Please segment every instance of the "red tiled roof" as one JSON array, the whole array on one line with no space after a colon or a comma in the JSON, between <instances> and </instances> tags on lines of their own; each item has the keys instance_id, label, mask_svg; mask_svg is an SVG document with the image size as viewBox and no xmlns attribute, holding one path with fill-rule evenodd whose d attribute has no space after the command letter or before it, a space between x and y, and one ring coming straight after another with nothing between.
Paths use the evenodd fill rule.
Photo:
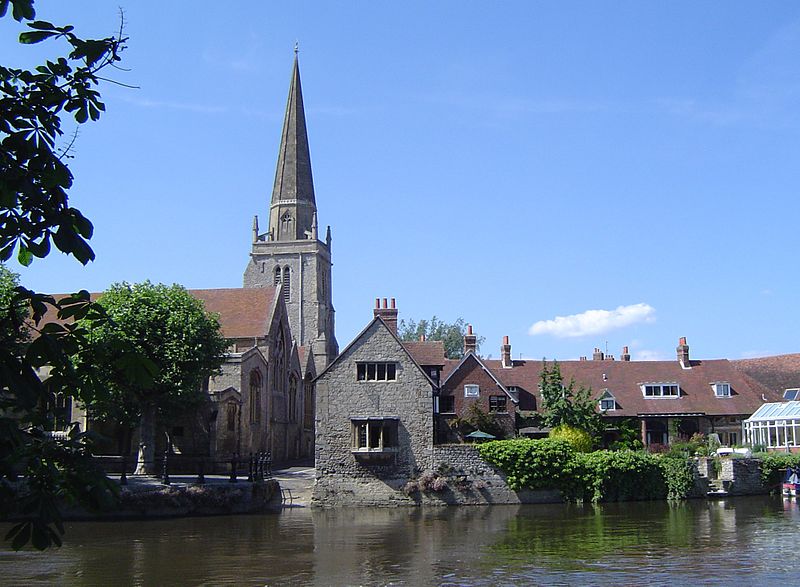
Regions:
<instances>
[{"instance_id":1,"label":"red tiled roof","mask_svg":"<svg viewBox=\"0 0 800 587\"><path fill-rule=\"evenodd\" d=\"M786 388L800 388L800 353L731 361L734 367L757 381L774 392L782 394Z\"/></svg>"},{"instance_id":2,"label":"red tiled roof","mask_svg":"<svg viewBox=\"0 0 800 587\"><path fill-rule=\"evenodd\" d=\"M711 415L751 414L766 401L778 401L780 397L739 371L727 359L715 360L691 361L692 369L683 369L677 361L570 361L558 362L566 384L574 377L576 384L591 387L594 397L598 398L607 389L616 399L618 409L608 415L619 416L631 416L651 414L680 414L701 413ZM540 401L538 388L543 362L539 361L513 361L513 368L503 368L500 360L484 360L485 364L505 386L516 386L536 395ZM647 382L677 382L680 386L681 394L679 398L644 398L640 385ZM715 397L711 382L729 382L732 392L731 397L721 398Z\"/></svg>"},{"instance_id":3,"label":"red tiled roof","mask_svg":"<svg viewBox=\"0 0 800 587\"><path fill-rule=\"evenodd\" d=\"M266 336L270 312L275 298L276 288L272 287L253 288L201 289L188 290L189 294L198 299L202 300L207 311L219 314L219 319L223 336L227 338L252 338ZM57 319L51 306L42 323L55 322L64 322ZM97 292L89 294L92 300L97 300L102 294ZM68 294L54 294L53 298L60 299Z\"/></svg>"},{"instance_id":4,"label":"red tiled roof","mask_svg":"<svg viewBox=\"0 0 800 587\"><path fill-rule=\"evenodd\" d=\"M266 336L268 329L268 322L275 297L276 287L260 287L257 288L199 289L187 291L194 297L203 301L207 311L218 313L223 336L227 338L250 338Z\"/></svg>"},{"instance_id":5,"label":"red tiled roof","mask_svg":"<svg viewBox=\"0 0 800 587\"><path fill-rule=\"evenodd\" d=\"M402 341L403 345L409 353L419 365L436 366L441 366L445 365L447 361L445 357L444 345L442 341Z\"/></svg>"}]
</instances>

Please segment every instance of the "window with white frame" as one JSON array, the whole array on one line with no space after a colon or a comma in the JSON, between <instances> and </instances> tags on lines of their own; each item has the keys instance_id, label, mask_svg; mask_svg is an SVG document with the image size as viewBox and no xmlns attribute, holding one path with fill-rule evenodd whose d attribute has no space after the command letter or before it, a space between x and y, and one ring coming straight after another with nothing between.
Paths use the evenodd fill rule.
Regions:
<instances>
[{"instance_id":1,"label":"window with white frame","mask_svg":"<svg viewBox=\"0 0 800 587\"><path fill-rule=\"evenodd\" d=\"M357 363L357 381L396 381L397 374L396 363L392 362L366 362L362 363Z\"/></svg>"},{"instance_id":2,"label":"window with white frame","mask_svg":"<svg viewBox=\"0 0 800 587\"><path fill-rule=\"evenodd\" d=\"M727 382L715 382L711 384L714 390L715 397L731 397L731 385Z\"/></svg>"},{"instance_id":3,"label":"window with white frame","mask_svg":"<svg viewBox=\"0 0 800 587\"><path fill-rule=\"evenodd\" d=\"M645 398L678 398L680 395L680 387L678 383L674 382L659 382L655 383L647 383L641 384L642 392Z\"/></svg>"},{"instance_id":4,"label":"window with white frame","mask_svg":"<svg viewBox=\"0 0 800 587\"><path fill-rule=\"evenodd\" d=\"M599 399L599 409L602 411L611 411L616 410L616 400L609 390L605 390Z\"/></svg>"},{"instance_id":5,"label":"window with white frame","mask_svg":"<svg viewBox=\"0 0 800 587\"><path fill-rule=\"evenodd\" d=\"M475 384L466 384L464 387L464 397L479 397L480 393L480 389L479 385Z\"/></svg>"},{"instance_id":6,"label":"window with white frame","mask_svg":"<svg viewBox=\"0 0 800 587\"><path fill-rule=\"evenodd\" d=\"M784 391L783 395L783 399L787 400L792 401L800 399L800 388L789 388Z\"/></svg>"}]
</instances>

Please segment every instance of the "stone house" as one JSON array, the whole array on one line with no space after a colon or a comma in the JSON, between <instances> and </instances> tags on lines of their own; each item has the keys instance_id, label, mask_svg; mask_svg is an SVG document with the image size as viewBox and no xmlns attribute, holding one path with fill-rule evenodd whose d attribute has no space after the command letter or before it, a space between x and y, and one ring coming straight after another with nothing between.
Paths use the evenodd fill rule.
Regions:
<instances>
[{"instance_id":1,"label":"stone house","mask_svg":"<svg viewBox=\"0 0 800 587\"><path fill-rule=\"evenodd\" d=\"M433 401L436 384L431 376L432 364L422 366L396 334L397 314L393 299L391 306L376 307L372 320L325 370L316 378L316 434L315 449L316 479L313 498L315 504L322 506L342 503L386 505L403 497L398 491L410 480L431 467L433 444ZM421 342L412 344L418 356L434 362L444 359L435 358L441 343L435 344Z\"/></svg>"}]
</instances>

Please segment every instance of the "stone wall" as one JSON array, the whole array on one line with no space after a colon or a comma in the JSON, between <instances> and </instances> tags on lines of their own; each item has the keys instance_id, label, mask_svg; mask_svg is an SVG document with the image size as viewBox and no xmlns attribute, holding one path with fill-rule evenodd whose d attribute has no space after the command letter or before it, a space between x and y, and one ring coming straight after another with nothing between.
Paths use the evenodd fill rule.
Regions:
<instances>
[{"instance_id":1,"label":"stone wall","mask_svg":"<svg viewBox=\"0 0 800 587\"><path fill-rule=\"evenodd\" d=\"M474 445L438 445L433 448L432 470L446 480L446 488L441 491L427 491L420 494L420 502L427 504L466 505L537 503L556 503L564 501L558 490L529 490L513 491L507 486L505 474L482 459Z\"/></svg>"},{"instance_id":2,"label":"stone wall","mask_svg":"<svg viewBox=\"0 0 800 587\"><path fill-rule=\"evenodd\" d=\"M769 492L769 488L764 485L761 480L761 474L760 461L756 459L734 458L721 458L721 469L719 478L723 481L728 492L732 495L751 495L764 494Z\"/></svg>"}]
</instances>

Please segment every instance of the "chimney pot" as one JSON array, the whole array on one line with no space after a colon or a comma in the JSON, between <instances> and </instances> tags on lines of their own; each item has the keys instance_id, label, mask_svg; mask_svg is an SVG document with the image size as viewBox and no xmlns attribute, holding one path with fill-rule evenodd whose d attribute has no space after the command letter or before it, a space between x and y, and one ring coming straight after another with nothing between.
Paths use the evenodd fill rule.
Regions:
<instances>
[{"instance_id":1,"label":"chimney pot","mask_svg":"<svg viewBox=\"0 0 800 587\"><path fill-rule=\"evenodd\" d=\"M382 308L380 298L376 298L376 305L374 311L374 316L381 318L389 329L396 335L397 333L398 312L396 308L395 298L392 298L392 307L388 308L388 302L387 298L383 298Z\"/></svg>"},{"instance_id":2,"label":"chimney pot","mask_svg":"<svg viewBox=\"0 0 800 587\"><path fill-rule=\"evenodd\" d=\"M463 340L464 350L465 355L469 352L477 353L477 337L473 333L473 329L471 324L467 324L467 332L464 336Z\"/></svg>"},{"instance_id":3,"label":"chimney pot","mask_svg":"<svg viewBox=\"0 0 800 587\"><path fill-rule=\"evenodd\" d=\"M508 345L509 343L509 338L507 335L503 337L503 343L504 345Z\"/></svg>"},{"instance_id":4,"label":"chimney pot","mask_svg":"<svg viewBox=\"0 0 800 587\"><path fill-rule=\"evenodd\" d=\"M683 368L687 369L691 368L690 358L689 351L689 347L687 343L686 337L680 337L678 346L676 350L677 352L677 358L679 362Z\"/></svg>"}]
</instances>

